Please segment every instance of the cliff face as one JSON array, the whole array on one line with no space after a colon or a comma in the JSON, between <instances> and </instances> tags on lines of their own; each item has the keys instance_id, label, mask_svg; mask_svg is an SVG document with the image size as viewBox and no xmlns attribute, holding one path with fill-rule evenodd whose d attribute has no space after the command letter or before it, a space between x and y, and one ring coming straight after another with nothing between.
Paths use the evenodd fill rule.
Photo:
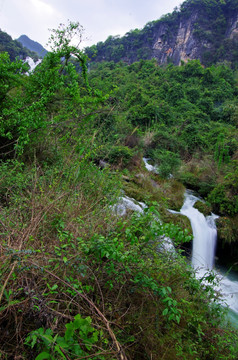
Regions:
<instances>
[{"instance_id":1,"label":"cliff face","mask_svg":"<svg viewBox=\"0 0 238 360\"><path fill-rule=\"evenodd\" d=\"M170 61L177 65L179 65L182 61L186 62L193 59L199 59L202 63L204 53L214 50L215 45L212 36L212 30L208 31L210 36L208 37L197 36L197 29L199 18L199 14L197 10L188 18L181 18L175 32L166 39L166 35L169 31L169 25L161 24L156 30L154 34L155 38L152 48L152 57L156 59L160 65ZM221 43L226 40L238 42L238 8L237 12L227 19L227 25L224 31L224 36L221 40ZM214 27L213 32L217 31Z\"/></svg>"},{"instance_id":2,"label":"cliff face","mask_svg":"<svg viewBox=\"0 0 238 360\"><path fill-rule=\"evenodd\" d=\"M194 24L197 18L197 13L195 13L188 19L180 21L176 32L168 39L166 39L166 34L169 30L169 26L163 24L159 27L157 35L155 32L156 39L152 47L153 51L152 57L157 59L158 63L162 64L167 63L169 58L172 59L173 63L177 66L181 61L186 61L189 59L199 59L201 55L201 44L193 37Z\"/></svg>"},{"instance_id":3,"label":"cliff face","mask_svg":"<svg viewBox=\"0 0 238 360\"><path fill-rule=\"evenodd\" d=\"M155 58L159 64L171 63L178 65L183 61L187 62L190 59L198 59L205 65L209 65L223 61L229 61L233 67L238 67L238 0L187 0L181 6L179 10L177 9L171 14L166 15L160 19L147 24L141 31L137 29L129 32L123 37L109 37L105 42L101 42L86 50L90 58L97 62L102 61L123 61L130 63L143 59L150 59Z\"/></svg>"},{"instance_id":4,"label":"cliff face","mask_svg":"<svg viewBox=\"0 0 238 360\"><path fill-rule=\"evenodd\" d=\"M227 37L231 39L238 39L238 11L237 9L237 13L233 14L233 16L231 16L229 20L227 29L226 36Z\"/></svg>"}]
</instances>

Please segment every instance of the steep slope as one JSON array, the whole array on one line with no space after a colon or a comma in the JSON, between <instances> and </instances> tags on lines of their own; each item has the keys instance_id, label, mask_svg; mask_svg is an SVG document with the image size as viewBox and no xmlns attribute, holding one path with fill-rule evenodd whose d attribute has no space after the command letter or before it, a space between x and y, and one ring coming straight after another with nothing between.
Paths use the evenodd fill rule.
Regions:
<instances>
[{"instance_id":1,"label":"steep slope","mask_svg":"<svg viewBox=\"0 0 238 360\"><path fill-rule=\"evenodd\" d=\"M205 65L209 65L223 61L229 61L233 67L237 67L238 63L238 0L186 0L180 7L180 9L176 8L173 13L165 15L161 19L149 23L141 30L136 29L129 32L123 37L110 37L105 41L86 49L88 56L94 61L123 61L130 63L142 59L150 59L155 58L159 64L171 63L178 65L183 61L191 59L198 59Z\"/></svg>"},{"instance_id":2,"label":"steep slope","mask_svg":"<svg viewBox=\"0 0 238 360\"><path fill-rule=\"evenodd\" d=\"M39 57L43 58L47 53L47 50L39 43L30 39L29 37L25 35L21 35L17 40L25 47L31 51L32 51L36 52L39 56Z\"/></svg>"},{"instance_id":3,"label":"steep slope","mask_svg":"<svg viewBox=\"0 0 238 360\"><path fill-rule=\"evenodd\" d=\"M26 48L19 42L17 40L13 40L11 36L5 32L4 32L0 30L0 52L8 52L11 60L12 62L17 56L21 59L25 59L29 56L35 60L37 60L37 54L31 51Z\"/></svg>"}]
</instances>

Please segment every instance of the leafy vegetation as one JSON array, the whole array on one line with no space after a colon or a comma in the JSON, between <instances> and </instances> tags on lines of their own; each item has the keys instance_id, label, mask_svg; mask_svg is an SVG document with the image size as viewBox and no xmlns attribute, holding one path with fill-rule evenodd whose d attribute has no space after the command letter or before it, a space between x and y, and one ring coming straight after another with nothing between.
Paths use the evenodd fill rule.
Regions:
<instances>
[{"instance_id":1,"label":"leafy vegetation","mask_svg":"<svg viewBox=\"0 0 238 360\"><path fill-rule=\"evenodd\" d=\"M87 55L72 45L73 36L81 37L82 29L78 23L70 23L51 32L52 49L33 73L27 76L25 65L19 60L11 62L8 54L1 54L1 99L0 116L1 152L0 232L1 236L0 253L1 260L0 271L0 327L2 331L0 354L2 359L102 359L149 359L236 359L238 354L237 341L238 333L225 321L225 309L219 305L219 294L213 289L217 278L211 273L205 274L203 280L198 280L183 254L183 244L191 241L190 232L171 222L165 210L168 204L177 209L181 203L184 187L174 178L167 179L168 174L172 174L188 183L190 173L196 187L203 183L202 189L212 200L222 181L226 179L223 202L227 193L236 189L235 157L237 153L236 100L237 90L233 71L223 65L204 69L197 60L177 68L171 65L160 69L154 61L141 61L130 66L120 63L103 63L87 72ZM116 211L118 200L129 186L147 203L143 213L129 212L121 218ZM161 174L148 175L142 161L144 153L158 162ZM169 238L171 247L166 250L165 241Z\"/></svg>"}]
</instances>

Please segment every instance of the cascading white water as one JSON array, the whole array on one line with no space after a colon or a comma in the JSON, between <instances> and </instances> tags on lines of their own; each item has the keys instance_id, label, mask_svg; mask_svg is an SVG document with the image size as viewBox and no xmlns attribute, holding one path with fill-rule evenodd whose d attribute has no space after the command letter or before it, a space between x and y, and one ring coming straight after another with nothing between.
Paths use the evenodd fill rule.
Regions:
<instances>
[{"instance_id":1,"label":"cascading white water","mask_svg":"<svg viewBox=\"0 0 238 360\"><path fill-rule=\"evenodd\" d=\"M147 170L154 173L158 174L158 167L156 166L154 166L148 163L149 158L148 160L148 158L143 158L144 163Z\"/></svg>"},{"instance_id":2,"label":"cascading white water","mask_svg":"<svg viewBox=\"0 0 238 360\"><path fill-rule=\"evenodd\" d=\"M217 215L212 214L211 216L206 217L193 207L198 198L191 193L193 192L186 191L184 203L180 211L180 213L188 217L191 223L194 238L193 240L192 265L196 271L196 276L199 278L203 278L204 274L209 270L213 270L213 272L219 281L219 285L215 289L222 294L223 303L228 306L232 313L230 316L237 327L238 319L238 281L232 279L228 276L219 273L213 269L214 263L217 232L215 222ZM156 168L148 163L148 159L144 158L143 160L148 171L155 172ZM179 212L168 210L172 213L177 213Z\"/></svg>"},{"instance_id":3,"label":"cascading white water","mask_svg":"<svg viewBox=\"0 0 238 360\"><path fill-rule=\"evenodd\" d=\"M198 199L197 197L187 191L185 195L185 201L183 207L181 208L180 213L188 217L190 220L193 232L193 243L192 260L192 264L194 268L201 267L208 269L212 269L214 264L215 251L217 231L216 232L215 220L218 216L212 214L210 217L205 218L203 214L193 207L193 206Z\"/></svg>"},{"instance_id":4,"label":"cascading white water","mask_svg":"<svg viewBox=\"0 0 238 360\"><path fill-rule=\"evenodd\" d=\"M194 237L193 241L192 260L192 266L195 268L197 277L201 279L208 270L212 270L214 265L215 251L217 232L215 223L215 219L219 216L213 215L206 217L193 207L194 203L199 199L190 192L186 190L184 204L180 211L180 213L186 216L190 219ZM231 280L226 276L222 275L213 269L214 274L219 279L219 286L215 289L221 293L223 302L233 311L238 315L238 281Z\"/></svg>"},{"instance_id":5,"label":"cascading white water","mask_svg":"<svg viewBox=\"0 0 238 360\"><path fill-rule=\"evenodd\" d=\"M28 74L28 76L30 72L31 74L37 66L42 62L42 59L38 59L36 62L30 57L26 57L25 63L26 61L30 67Z\"/></svg>"}]
</instances>

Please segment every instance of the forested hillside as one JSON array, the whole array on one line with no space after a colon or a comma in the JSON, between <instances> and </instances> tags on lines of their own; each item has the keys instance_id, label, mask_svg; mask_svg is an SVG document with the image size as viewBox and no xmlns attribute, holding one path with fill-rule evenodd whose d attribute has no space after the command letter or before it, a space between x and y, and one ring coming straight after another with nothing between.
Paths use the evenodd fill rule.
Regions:
<instances>
[{"instance_id":1,"label":"forested hillside","mask_svg":"<svg viewBox=\"0 0 238 360\"><path fill-rule=\"evenodd\" d=\"M212 209L220 215L220 251L227 252L232 266L237 255L238 168L237 109L237 72L224 64L204 68L198 60L187 62L178 67L171 64L160 68L155 60L143 60L131 64L108 62L91 65L89 73L87 68L88 60L86 54L71 44L72 34L82 35L79 23L70 23L67 27L54 30L51 37L52 49L31 74L27 75L27 65L19 60L11 61L8 53L0 53L0 236L0 328L1 332L0 359L38 360L42 359L141 360L154 359L177 360L235 360L238 356L238 333L228 321L226 308L220 304L222 295L216 289L217 279L213 272L207 272L198 280L183 249L193 240L188 218L168 212L168 208L178 210L183 205L185 186L197 190L208 202L197 205L210 213ZM130 210L120 217L119 205L125 195L133 197L136 205L145 204L139 213ZM150 174L144 166L143 156L148 156L158 167L158 174ZM170 251L164 244L168 237L171 243Z\"/></svg>"},{"instance_id":2,"label":"forested hillside","mask_svg":"<svg viewBox=\"0 0 238 360\"><path fill-rule=\"evenodd\" d=\"M130 31L123 36L109 36L105 42L100 42L86 49L86 52L93 62L107 61L123 61L130 64L141 59L150 59L155 58L160 65L171 63L179 65L181 61L186 61L193 59L199 59L201 63L207 66L220 62L227 61L235 68L237 68L238 62L238 32L237 28L238 20L238 4L237 0L186 0L181 4L180 8L175 8L173 13L162 16L160 19L150 22L142 29L135 29Z\"/></svg>"},{"instance_id":3,"label":"forested hillside","mask_svg":"<svg viewBox=\"0 0 238 360\"><path fill-rule=\"evenodd\" d=\"M5 32L4 32L0 30L0 53L2 52L6 52L9 54L11 61L14 61L17 57L21 59L25 59L28 56L32 57L33 59L37 60L37 54L31 51L24 47L21 43L17 41L12 39L12 37Z\"/></svg>"},{"instance_id":4,"label":"forested hillside","mask_svg":"<svg viewBox=\"0 0 238 360\"><path fill-rule=\"evenodd\" d=\"M99 88L106 91L114 91L110 101L114 111L102 119L106 127L105 131L110 135L112 145L118 142L133 148L131 154L140 148L144 155L152 158L159 166L159 173L166 178L171 174L185 185L197 191L211 203L214 212L222 216L219 221L220 230L220 239L223 243L223 247L228 247L227 243L233 244L226 255L230 258L237 259L238 253L237 238L238 188L237 177L238 173L237 162L238 153L237 110L237 74L227 67L223 65L205 68L197 61L191 61L179 67L171 65L162 68L157 65L155 61L141 61L128 66L124 64L104 63L100 64L90 72L90 81ZM136 145L130 143L130 133L137 138Z\"/></svg>"}]
</instances>

